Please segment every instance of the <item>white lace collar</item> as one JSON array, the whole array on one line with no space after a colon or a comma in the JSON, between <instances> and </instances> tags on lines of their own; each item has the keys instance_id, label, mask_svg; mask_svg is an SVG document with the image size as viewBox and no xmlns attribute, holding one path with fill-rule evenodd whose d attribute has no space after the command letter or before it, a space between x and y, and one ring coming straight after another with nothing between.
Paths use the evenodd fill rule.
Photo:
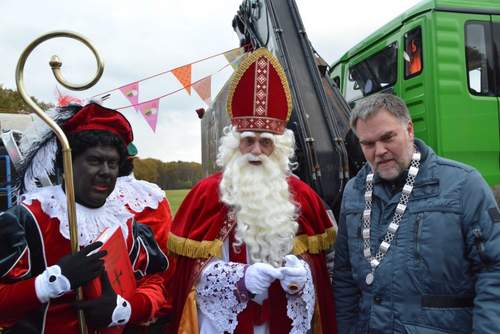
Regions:
<instances>
[{"instance_id":1,"label":"white lace collar","mask_svg":"<svg viewBox=\"0 0 500 334\"><path fill-rule=\"evenodd\" d=\"M111 195L107 198L109 200L122 202L125 206L125 203L132 210L137 213L141 212L146 208L157 209L160 202L165 198L165 194L163 190L159 188L156 184L141 180L137 180L132 174L128 176L119 177L116 182L115 188Z\"/></svg>"},{"instance_id":2,"label":"white lace collar","mask_svg":"<svg viewBox=\"0 0 500 334\"><path fill-rule=\"evenodd\" d=\"M112 227L118 225L121 227L125 240L128 235L127 221L133 216L121 202L108 198L104 205L99 208L89 208L76 203L76 210L78 226L79 244L83 246L90 244L106 227ZM70 239L69 225L67 215L66 196L60 185L40 188L35 191L22 195L22 201L24 204L31 205L33 200L40 201L42 210L51 218L56 218L60 221L59 230L62 236L66 239Z\"/></svg>"}]
</instances>

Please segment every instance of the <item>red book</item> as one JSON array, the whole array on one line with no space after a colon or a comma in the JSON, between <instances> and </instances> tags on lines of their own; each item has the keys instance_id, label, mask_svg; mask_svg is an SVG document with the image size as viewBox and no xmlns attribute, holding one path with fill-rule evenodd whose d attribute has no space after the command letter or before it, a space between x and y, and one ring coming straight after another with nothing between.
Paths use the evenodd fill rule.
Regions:
<instances>
[{"instance_id":1,"label":"red book","mask_svg":"<svg viewBox=\"0 0 500 334\"><path fill-rule=\"evenodd\" d=\"M128 250L120 227L116 226L111 228L106 228L95 241L100 241L104 244L94 252L105 249L108 253L104 257L104 266L109 278L110 283L116 293L129 301L134 294L136 287L136 282L135 277L129 257ZM86 285L83 289L84 294L84 298L89 300L98 298L102 294L101 278L97 277ZM98 330L103 334L118 334L123 332L124 326L118 326Z\"/></svg>"}]
</instances>

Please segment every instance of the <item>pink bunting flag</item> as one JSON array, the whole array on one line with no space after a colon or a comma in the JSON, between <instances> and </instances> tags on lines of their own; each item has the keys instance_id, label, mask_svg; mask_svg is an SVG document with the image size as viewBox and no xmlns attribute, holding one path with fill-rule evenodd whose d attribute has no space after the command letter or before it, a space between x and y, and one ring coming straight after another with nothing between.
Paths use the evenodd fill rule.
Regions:
<instances>
[{"instance_id":1,"label":"pink bunting flag","mask_svg":"<svg viewBox=\"0 0 500 334\"><path fill-rule=\"evenodd\" d=\"M139 84L138 82L134 82L120 88L120 90L138 112L139 88Z\"/></svg>"},{"instance_id":2,"label":"pink bunting flag","mask_svg":"<svg viewBox=\"0 0 500 334\"><path fill-rule=\"evenodd\" d=\"M171 71L183 86L185 88L189 95L191 95L191 68L192 68L191 64L189 64L176 68Z\"/></svg>"},{"instance_id":3,"label":"pink bunting flag","mask_svg":"<svg viewBox=\"0 0 500 334\"><path fill-rule=\"evenodd\" d=\"M196 82L192 85L193 88L203 101L209 106L210 106L211 102L211 76L208 76Z\"/></svg>"},{"instance_id":4,"label":"pink bunting flag","mask_svg":"<svg viewBox=\"0 0 500 334\"><path fill-rule=\"evenodd\" d=\"M156 131L156 127L158 119L159 105L159 98L146 102L142 103L137 106L138 110L143 116L153 131L154 132Z\"/></svg>"}]
</instances>

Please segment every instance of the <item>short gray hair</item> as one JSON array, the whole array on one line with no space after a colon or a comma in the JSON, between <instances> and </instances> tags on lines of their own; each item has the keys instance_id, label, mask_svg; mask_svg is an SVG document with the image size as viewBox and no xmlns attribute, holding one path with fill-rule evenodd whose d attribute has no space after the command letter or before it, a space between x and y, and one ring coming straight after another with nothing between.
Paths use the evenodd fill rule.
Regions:
<instances>
[{"instance_id":1,"label":"short gray hair","mask_svg":"<svg viewBox=\"0 0 500 334\"><path fill-rule=\"evenodd\" d=\"M411 120L411 118L407 107L404 101L400 98L392 94L381 93L369 96L357 103L350 116L350 123L351 129L355 132L355 128L356 124L359 119L365 120L378 113L382 108L400 120L405 123Z\"/></svg>"}]
</instances>

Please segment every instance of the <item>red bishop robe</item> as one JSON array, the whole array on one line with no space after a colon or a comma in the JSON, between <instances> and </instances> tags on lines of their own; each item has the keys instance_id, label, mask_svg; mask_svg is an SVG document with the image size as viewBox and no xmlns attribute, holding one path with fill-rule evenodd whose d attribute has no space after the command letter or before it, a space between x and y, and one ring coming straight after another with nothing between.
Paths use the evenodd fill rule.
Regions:
<instances>
[{"instance_id":1,"label":"red bishop robe","mask_svg":"<svg viewBox=\"0 0 500 334\"><path fill-rule=\"evenodd\" d=\"M202 269L213 256L221 257L223 243L232 228L228 218L228 209L220 200L219 186L222 176L220 172L200 181L187 196L178 210L173 221L168 243L169 247L171 268L174 272L173 277L167 284L167 295L173 299L174 308L172 323L167 332L195 334L199 333L198 324L195 287ZM336 327L333 294L327 269L324 251L332 246L335 235L335 229L321 199L310 187L295 176L288 177L289 188L295 202L299 207L299 227L294 243L293 254L298 255L310 265L316 293L316 305L311 328L313 333L336 334ZM287 333L291 327L291 320L287 317L285 293L278 282L274 282L269 290L270 314L270 334Z\"/></svg>"}]
</instances>

